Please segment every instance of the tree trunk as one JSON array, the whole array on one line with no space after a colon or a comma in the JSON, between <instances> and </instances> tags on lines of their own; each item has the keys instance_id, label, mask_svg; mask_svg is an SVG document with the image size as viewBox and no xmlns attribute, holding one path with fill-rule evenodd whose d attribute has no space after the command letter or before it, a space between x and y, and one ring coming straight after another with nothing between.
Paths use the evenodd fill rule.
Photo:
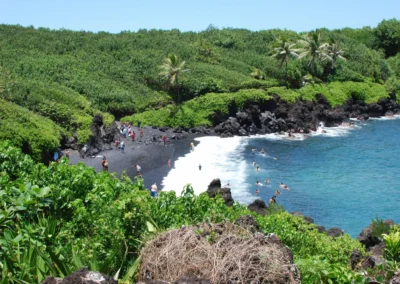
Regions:
<instances>
[{"instance_id":1,"label":"tree trunk","mask_svg":"<svg viewBox=\"0 0 400 284\"><path fill-rule=\"evenodd\" d=\"M176 76L177 93L178 97L177 95L177 103L179 106L180 102L180 95L179 88L178 73Z\"/></svg>"}]
</instances>

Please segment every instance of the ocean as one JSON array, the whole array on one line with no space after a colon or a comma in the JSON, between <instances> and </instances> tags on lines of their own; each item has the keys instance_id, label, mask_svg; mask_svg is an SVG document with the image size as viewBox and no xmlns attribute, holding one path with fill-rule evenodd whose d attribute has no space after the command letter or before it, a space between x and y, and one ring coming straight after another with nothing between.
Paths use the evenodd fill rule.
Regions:
<instances>
[{"instance_id":1,"label":"ocean","mask_svg":"<svg viewBox=\"0 0 400 284\"><path fill-rule=\"evenodd\" d=\"M247 205L259 197L267 203L281 183L287 184L290 190L279 189L281 193L277 198L277 203L282 205L289 212L297 211L313 218L316 224L324 226L328 229L332 227L339 227L354 238L375 218L385 219L389 218L400 223L400 185L399 181L400 167L400 119L397 117L373 119L361 122L354 120L354 126L326 128L322 125L318 130L310 135L295 134L296 138L274 134L227 138L211 137L195 138L195 149L175 162L173 168L163 180L163 190L173 190L180 194L184 186L190 182L197 194L206 191L208 184L215 178L220 178L222 185L229 183L234 200ZM262 147L267 154L259 153ZM258 187L260 192L258 197L255 192ZM261 182L263 186L256 186L257 181ZM253 165L254 159L260 171ZM264 182L268 177L270 184ZM252 148L257 148L253 155Z\"/></svg>"}]
</instances>

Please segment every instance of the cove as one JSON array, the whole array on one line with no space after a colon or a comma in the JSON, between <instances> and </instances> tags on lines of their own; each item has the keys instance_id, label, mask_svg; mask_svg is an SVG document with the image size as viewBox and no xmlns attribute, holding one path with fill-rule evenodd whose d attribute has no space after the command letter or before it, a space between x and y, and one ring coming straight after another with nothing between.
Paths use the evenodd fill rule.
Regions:
<instances>
[{"instance_id":1,"label":"cove","mask_svg":"<svg viewBox=\"0 0 400 284\"><path fill-rule=\"evenodd\" d=\"M297 211L313 218L316 224L329 228L338 227L354 237L376 217L383 219L390 218L396 222L400 222L400 187L398 180L400 169L398 158L400 154L400 119L376 119L363 122L355 122L355 127L345 128L325 128L327 133L315 133L311 137L296 140L284 138L274 134L260 136L223 138L215 137L196 138L200 143L196 145L195 150L176 161L175 166L163 180L164 190L175 190L179 195L184 184L191 183L197 195L205 191L213 178L220 178L223 185L230 182L232 194L235 201L248 204L258 198L262 199L267 203L281 182L287 184L291 190L287 191L280 189L281 193L276 200L289 212ZM257 180L263 183L266 178L271 180L270 186L256 187ZM257 172L252 164L255 159L261 171ZM258 153L262 148L266 149L267 155ZM259 197L254 194L257 187L260 191ZM252 147L257 147L257 152L252 154ZM198 169L198 164L202 164L202 171Z\"/></svg>"},{"instance_id":2,"label":"cove","mask_svg":"<svg viewBox=\"0 0 400 284\"><path fill-rule=\"evenodd\" d=\"M256 180L264 181L268 177L271 181L271 187L260 187L260 197L267 202L274 193L280 182L286 183L291 191L282 190L277 200L289 212L298 211L313 218L315 223L329 228L334 227L340 227L347 233L354 237L376 217L383 219L389 218L400 222L400 186L398 182L399 173L400 139L400 120L385 120L379 119L355 124L359 126L347 132L329 133L332 135L321 135L298 141L270 139L258 137L248 140L248 144L240 154L247 161L246 172L246 190L254 192ZM251 147L264 148L270 156L276 156L278 160L259 154L251 154ZM262 172L256 172L252 164L254 155Z\"/></svg>"}]
</instances>

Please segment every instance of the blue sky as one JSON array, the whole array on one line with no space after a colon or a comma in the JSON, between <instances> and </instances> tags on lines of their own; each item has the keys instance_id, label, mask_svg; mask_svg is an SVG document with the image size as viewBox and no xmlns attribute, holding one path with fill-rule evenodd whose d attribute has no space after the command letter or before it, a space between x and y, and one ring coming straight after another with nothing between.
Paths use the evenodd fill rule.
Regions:
<instances>
[{"instance_id":1,"label":"blue sky","mask_svg":"<svg viewBox=\"0 0 400 284\"><path fill-rule=\"evenodd\" d=\"M274 28L288 29L298 31L308 31L316 28L325 27L332 29L345 27L358 28L365 26L375 27L382 19L400 18L400 0L383 0L379 1L363 0L335 0L331 1L297 0L256 0L248 1L226 0L178 0L174 1L160 0L107 0L15 0L0 0L0 23L7 24L19 24L23 26L45 27L53 29L63 28L72 30L105 31L116 33L124 30L136 31L141 28L148 29L178 29L182 31L199 31L204 30L211 24L219 28L229 27L234 28L243 28L253 30L262 30Z\"/></svg>"}]
</instances>

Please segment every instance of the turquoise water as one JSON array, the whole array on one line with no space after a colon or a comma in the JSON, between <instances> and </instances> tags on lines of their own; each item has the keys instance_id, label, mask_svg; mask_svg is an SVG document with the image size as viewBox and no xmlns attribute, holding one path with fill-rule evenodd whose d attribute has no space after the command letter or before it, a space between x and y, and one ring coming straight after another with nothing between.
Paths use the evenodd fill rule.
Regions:
<instances>
[{"instance_id":1,"label":"turquoise water","mask_svg":"<svg viewBox=\"0 0 400 284\"><path fill-rule=\"evenodd\" d=\"M277 189L280 182L287 184L291 190L287 191L281 189L277 200L288 212L298 211L313 218L315 223L329 228L334 227L340 227L347 233L354 237L376 217L383 219L389 218L400 223L400 186L399 182L400 166L399 160L400 154L400 120L373 120L361 124L345 134L337 136L316 136L303 140L273 140L263 137L248 139L246 145L240 149L239 156L246 160L245 175L246 183L250 192L255 196L256 180L263 182L268 177L271 181L271 187L260 186L260 197L267 202ZM251 153L251 147L264 148L269 155L255 154ZM261 169L260 173L256 172L252 163L255 158ZM276 156L278 160L271 158Z\"/></svg>"}]
</instances>

